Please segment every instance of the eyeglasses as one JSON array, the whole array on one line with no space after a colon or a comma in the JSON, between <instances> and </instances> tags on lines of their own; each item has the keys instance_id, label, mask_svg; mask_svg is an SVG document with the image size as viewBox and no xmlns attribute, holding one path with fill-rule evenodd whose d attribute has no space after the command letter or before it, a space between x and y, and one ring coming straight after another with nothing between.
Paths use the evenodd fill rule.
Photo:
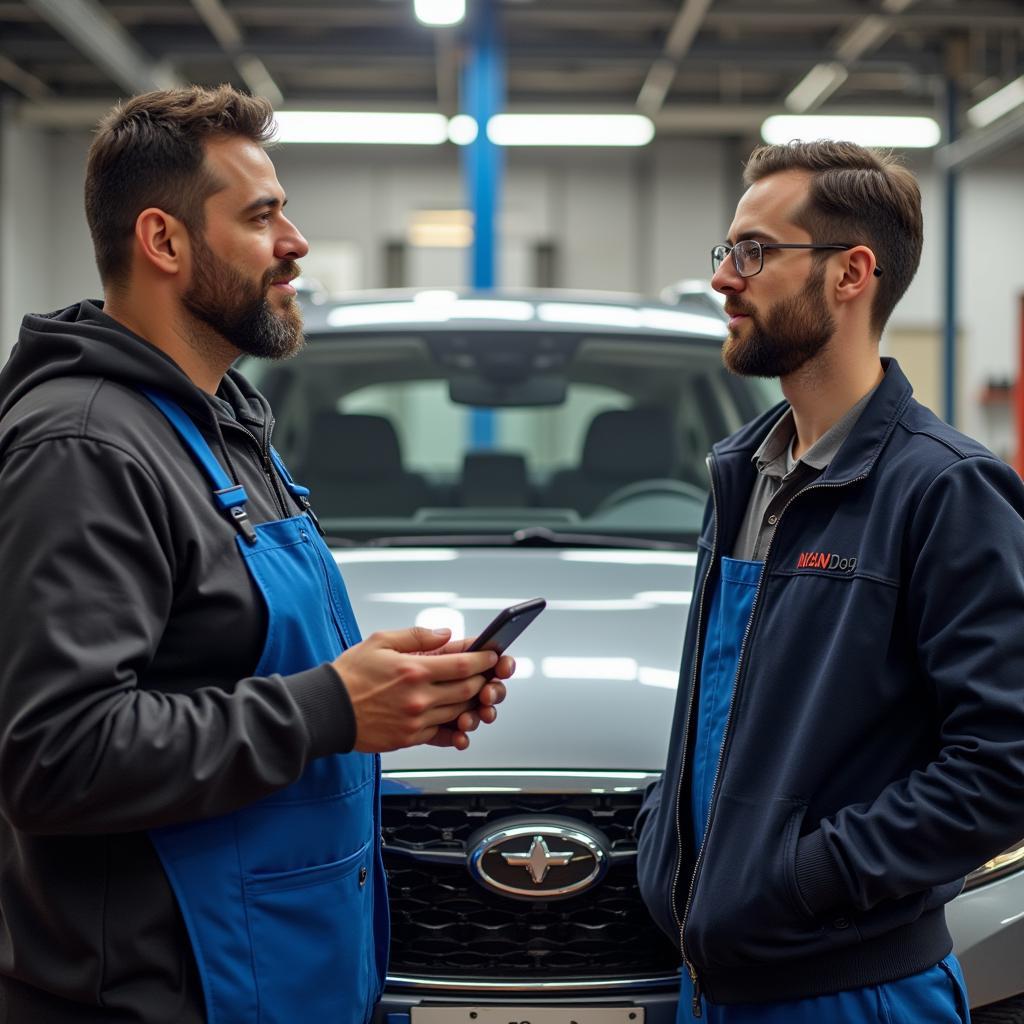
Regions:
<instances>
[{"instance_id":1,"label":"eyeglasses","mask_svg":"<svg viewBox=\"0 0 1024 1024\"><path fill-rule=\"evenodd\" d=\"M734 247L723 242L711 248L711 256L713 272L717 272L721 265L731 254L736 272L742 277L747 278L759 274L763 268L764 250L773 249L801 249L845 251L856 247L852 244L794 243L764 243L751 239L739 241ZM877 266L874 270L874 276L879 277L883 274L881 269Z\"/></svg>"}]
</instances>

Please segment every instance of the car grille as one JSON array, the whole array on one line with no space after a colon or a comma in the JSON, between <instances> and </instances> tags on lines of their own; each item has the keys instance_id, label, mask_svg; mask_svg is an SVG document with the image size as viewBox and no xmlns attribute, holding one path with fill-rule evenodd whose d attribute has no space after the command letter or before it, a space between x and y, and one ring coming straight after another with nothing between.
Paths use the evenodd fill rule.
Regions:
<instances>
[{"instance_id":1,"label":"car grille","mask_svg":"<svg viewBox=\"0 0 1024 1024\"><path fill-rule=\"evenodd\" d=\"M613 853L631 853L637 850L633 824L643 796L632 794L409 796L383 797L383 828L392 920L391 973L443 979L485 977L490 981L564 980L673 974L678 968L680 954L650 919L639 895L634 857L615 858L602 881L584 894L554 901L527 901L501 896L475 883L461 859L443 863L415 859L417 854L445 851L466 852L466 839L479 828L516 815L556 816L575 819L603 832Z\"/></svg>"}]
</instances>

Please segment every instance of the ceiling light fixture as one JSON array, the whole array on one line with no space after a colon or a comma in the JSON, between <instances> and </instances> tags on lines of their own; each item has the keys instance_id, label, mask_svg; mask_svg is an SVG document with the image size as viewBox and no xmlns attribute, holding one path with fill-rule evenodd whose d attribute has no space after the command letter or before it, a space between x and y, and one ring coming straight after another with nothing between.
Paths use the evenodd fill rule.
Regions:
<instances>
[{"instance_id":1,"label":"ceiling light fixture","mask_svg":"<svg viewBox=\"0 0 1024 1024\"><path fill-rule=\"evenodd\" d=\"M831 96L848 78L848 71L842 63L834 61L816 64L791 91L784 100L786 108L796 114L804 114L818 106Z\"/></svg>"},{"instance_id":2,"label":"ceiling light fixture","mask_svg":"<svg viewBox=\"0 0 1024 1024\"><path fill-rule=\"evenodd\" d=\"M978 128L986 127L1024 102L1024 75L1022 75L987 98L967 110L966 117L972 126Z\"/></svg>"},{"instance_id":3,"label":"ceiling light fixture","mask_svg":"<svg viewBox=\"0 0 1024 1024\"><path fill-rule=\"evenodd\" d=\"M348 112L324 111L281 111L276 114L276 141L284 143L439 145L449 140L460 146L470 145L476 140L479 129L474 117L462 114L450 119L435 113ZM655 134L651 120L641 115L502 114L488 120L487 136L493 144L505 146L577 146L626 147L647 145Z\"/></svg>"},{"instance_id":4,"label":"ceiling light fixture","mask_svg":"<svg viewBox=\"0 0 1024 1024\"><path fill-rule=\"evenodd\" d=\"M282 111L275 114L277 126L276 140L283 143L302 143L440 145L448 139L448 120L443 114L429 113L311 111Z\"/></svg>"},{"instance_id":5,"label":"ceiling light fixture","mask_svg":"<svg viewBox=\"0 0 1024 1024\"><path fill-rule=\"evenodd\" d=\"M487 123L487 136L495 144L505 146L643 146L650 142L655 132L653 121L642 115L499 114L492 117Z\"/></svg>"},{"instance_id":6,"label":"ceiling light fixture","mask_svg":"<svg viewBox=\"0 0 1024 1024\"><path fill-rule=\"evenodd\" d=\"M466 114L460 114L451 118L448 124L448 136L451 142L461 146L468 145L475 141L478 134L478 127L476 119Z\"/></svg>"},{"instance_id":7,"label":"ceiling light fixture","mask_svg":"<svg viewBox=\"0 0 1024 1024\"><path fill-rule=\"evenodd\" d=\"M466 7L465 0L414 0L414 11L417 18L421 23L431 26L449 26L461 23L465 19Z\"/></svg>"},{"instance_id":8,"label":"ceiling light fixture","mask_svg":"<svg viewBox=\"0 0 1024 1024\"><path fill-rule=\"evenodd\" d=\"M765 120L760 130L764 141L770 144L783 144L794 140L807 141L826 139L855 142L861 145L897 148L928 148L936 146L941 139L941 131L937 122L930 117L896 116L816 115L774 115Z\"/></svg>"}]
</instances>

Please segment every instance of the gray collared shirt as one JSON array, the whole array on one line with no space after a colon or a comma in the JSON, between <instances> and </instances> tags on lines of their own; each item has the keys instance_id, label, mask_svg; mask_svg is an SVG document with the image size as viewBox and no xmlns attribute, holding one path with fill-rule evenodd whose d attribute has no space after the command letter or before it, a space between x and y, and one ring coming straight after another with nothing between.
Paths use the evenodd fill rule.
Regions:
<instances>
[{"instance_id":1,"label":"gray collared shirt","mask_svg":"<svg viewBox=\"0 0 1024 1024\"><path fill-rule=\"evenodd\" d=\"M751 460L758 472L731 557L744 560L764 561L780 515L790 498L826 469L852 430L874 392L873 388L850 409L797 460L792 458L792 445L795 435L795 425L792 410L787 410L775 424Z\"/></svg>"}]
</instances>

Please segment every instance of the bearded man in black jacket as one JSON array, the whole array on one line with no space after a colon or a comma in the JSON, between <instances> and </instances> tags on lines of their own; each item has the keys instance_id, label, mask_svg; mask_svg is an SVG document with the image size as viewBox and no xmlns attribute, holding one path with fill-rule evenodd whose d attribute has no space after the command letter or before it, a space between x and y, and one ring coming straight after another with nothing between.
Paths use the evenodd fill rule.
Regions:
<instances>
[{"instance_id":1,"label":"bearded man in black jacket","mask_svg":"<svg viewBox=\"0 0 1024 1024\"><path fill-rule=\"evenodd\" d=\"M469 653L445 631L408 629L376 634L362 642L334 559L322 541L307 491L292 479L271 446L273 419L265 399L230 365L241 352L283 359L303 343L292 283L307 243L285 212L286 198L264 146L272 131L272 111L266 102L223 88L146 93L115 109L100 126L88 159L85 202L105 298L25 320L19 342L0 379L0 565L7 597L0 634L0 1021L14 1023L250 1024L255 1020L365 1024L381 991L387 959L387 909L379 848L379 751L427 742L465 747L479 722L492 722L513 664L490 653Z\"/></svg>"}]
</instances>

